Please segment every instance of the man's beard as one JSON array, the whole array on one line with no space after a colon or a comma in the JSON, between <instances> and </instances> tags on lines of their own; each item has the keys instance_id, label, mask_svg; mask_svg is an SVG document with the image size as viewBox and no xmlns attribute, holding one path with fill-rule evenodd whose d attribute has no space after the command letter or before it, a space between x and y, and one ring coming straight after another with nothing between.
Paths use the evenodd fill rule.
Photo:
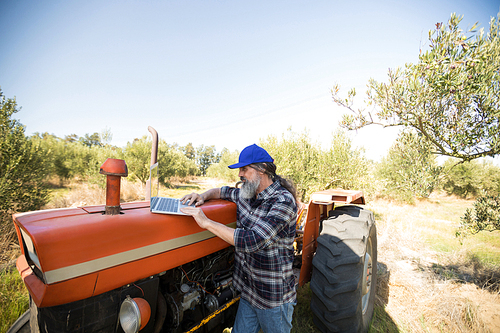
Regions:
<instances>
[{"instance_id":1,"label":"man's beard","mask_svg":"<svg viewBox=\"0 0 500 333\"><path fill-rule=\"evenodd\" d=\"M257 190L260 184L261 180L259 176L252 180L241 177L241 180L246 180L242 185L240 190L239 193L240 198L244 199L248 199L255 198L257 194Z\"/></svg>"}]
</instances>

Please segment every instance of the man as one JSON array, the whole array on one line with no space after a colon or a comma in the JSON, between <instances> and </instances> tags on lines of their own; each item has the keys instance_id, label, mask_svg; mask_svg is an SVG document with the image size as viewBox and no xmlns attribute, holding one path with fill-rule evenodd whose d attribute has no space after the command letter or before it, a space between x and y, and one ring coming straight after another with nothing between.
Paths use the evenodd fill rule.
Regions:
<instances>
[{"instance_id":1,"label":"man","mask_svg":"<svg viewBox=\"0 0 500 333\"><path fill-rule=\"evenodd\" d=\"M233 283L237 290L241 292L241 298L232 333L257 333L261 328L265 333L290 332L293 309L296 302L295 279L292 268L293 256L293 245L295 233L297 208L295 188L292 183L276 174L276 167L272 158L264 149L254 144L243 149L239 157L239 162L228 167L234 169L239 167L239 176L242 182L241 189L226 187L211 189L201 194L193 193L182 198L183 203L189 201L193 207L185 207L182 211L194 217L199 226L210 231L227 242L235 246L235 268L233 278ZM206 201L219 198L232 201L237 204L237 223L236 230L207 218L199 207Z\"/></svg>"}]
</instances>

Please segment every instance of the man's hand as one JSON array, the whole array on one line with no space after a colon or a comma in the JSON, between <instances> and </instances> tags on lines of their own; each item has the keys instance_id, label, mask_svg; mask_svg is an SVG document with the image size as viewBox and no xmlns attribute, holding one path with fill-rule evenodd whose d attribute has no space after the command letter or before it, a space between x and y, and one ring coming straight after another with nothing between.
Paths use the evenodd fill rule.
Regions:
<instances>
[{"instance_id":1,"label":"man's hand","mask_svg":"<svg viewBox=\"0 0 500 333\"><path fill-rule=\"evenodd\" d=\"M202 205L206 201L214 199L220 199L221 189L219 188L214 188L207 191L202 194L192 193L184 196L180 201L184 204L189 201L189 207L180 208L182 212L191 216L195 219L196 222L201 228L206 229L230 244L234 246L234 237L235 229L229 227L221 223L210 220L198 206Z\"/></svg>"},{"instance_id":2,"label":"man's hand","mask_svg":"<svg viewBox=\"0 0 500 333\"><path fill-rule=\"evenodd\" d=\"M183 213L187 214L193 217L199 226L204 229L207 229L211 221L208 219L204 213L201 208L193 207L185 207L180 209Z\"/></svg>"},{"instance_id":3,"label":"man's hand","mask_svg":"<svg viewBox=\"0 0 500 333\"><path fill-rule=\"evenodd\" d=\"M196 207L201 205L204 204L205 200L204 201L203 196L197 193L193 193L186 195L180 199L183 204L186 204L187 201L189 205L194 206Z\"/></svg>"},{"instance_id":4,"label":"man's hand","mask_svg":"<svg viewBox=\"0 0 500 333\"><path fill-rule=\"evenodd\" d=\"M207 201L214 199L220 199L220 195L221 189L219 188L213 188L201 194L195 193L188 194L181 198L181 202L184 204L188 203L191 206L197 207L203 204Z\"/></svg>"}]
</instances>

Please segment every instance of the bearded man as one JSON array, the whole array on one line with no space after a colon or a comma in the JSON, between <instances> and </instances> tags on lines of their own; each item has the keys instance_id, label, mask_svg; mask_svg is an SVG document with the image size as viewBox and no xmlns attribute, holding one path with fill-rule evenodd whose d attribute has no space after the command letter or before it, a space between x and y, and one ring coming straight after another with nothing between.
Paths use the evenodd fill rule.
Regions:
<instances>
[{"instance_id":1,"label":"bearded man","mask_svg":"<svg viewBox=\"0 0 500 333\"><path fill-rule=\"evenodd\" d=\"M194 217L199 226L210 231L227 242L235 246L235 264L233 278L233 285L241 293L241 297L232 333L257 333L261 328L264 333L290 332L293 311L296 301L295 279L292 268L293 258L293 244L295 235L297 206L295 187L291 182L276 174L276 167L273 158L262 148L254 144L243 149L239 157L239 162L228 167L234 169L239 167L239 176L242 182L241 188L225 187L211 189L201 194L193 193L182 197L182 203L189 202L193 206L182 209L183 212ZM235 229L209 219L198 206L211 199L220 199L233 201L237 206L237 225Z\"/></svg>"}]
</instances>

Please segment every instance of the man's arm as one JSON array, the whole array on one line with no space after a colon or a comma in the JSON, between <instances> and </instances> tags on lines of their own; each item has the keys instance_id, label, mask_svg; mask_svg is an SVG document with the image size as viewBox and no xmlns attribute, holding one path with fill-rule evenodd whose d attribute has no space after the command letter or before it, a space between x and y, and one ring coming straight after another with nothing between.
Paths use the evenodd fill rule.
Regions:
<instances>
[{"instance_id":1,"label":"man's arm","mask_svg":"<svg viewBox=\"0 0 500 333\"><path fill-rule=\"evenodd\" d=\"M200 227L206 229L230 244L234 246L234 229L220 223L208 219L199 206L212 199L220 199L221 195L221 188L213 188L201 194L193 193L184 196L181 200L184 204L189 200L189 205L194 207L186 207L181 209L182 212L192 216Z\"/></svg>"},{"instance_id":2,"label":"man's arm","mask_svg":"<svg viewBox=\"0 0 500 333\"><path fill-rule=\"evenodd\" d=\"M222 239L228 243L234 246L234 237L235 229L229 227L223 224L214 221L207 218L203 211L199 208L195 207L186 207L181 209L181 211L192 216L200 227L206 229Z\"/></svg>"}]
</instances>

